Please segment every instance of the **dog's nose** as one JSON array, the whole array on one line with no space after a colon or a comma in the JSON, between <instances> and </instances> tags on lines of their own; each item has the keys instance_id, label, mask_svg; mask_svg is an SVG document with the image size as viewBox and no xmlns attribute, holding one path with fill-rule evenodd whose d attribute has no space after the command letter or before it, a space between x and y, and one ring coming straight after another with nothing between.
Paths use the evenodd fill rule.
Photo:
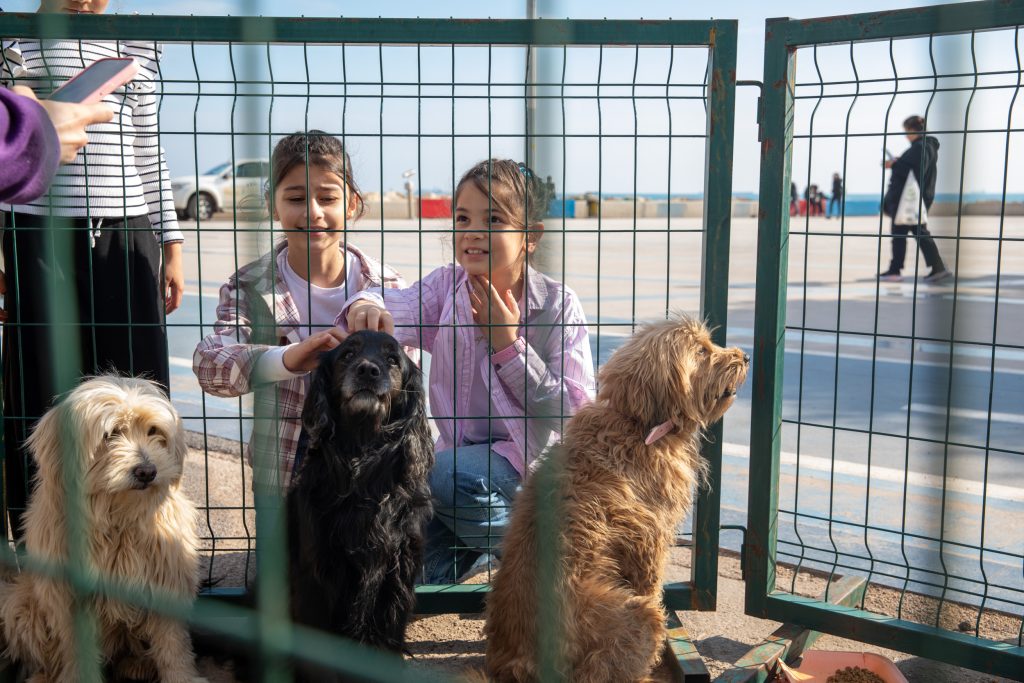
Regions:
<instances>
[{"instance_id":1,"label":"dog's nose","mask_svg":"<svg viewBox=\"0 0 1024 683\"><path fill-rule=\"evenodd\" d=\"M357 368L357 376L360 378L376 378L380 376L381 372L379 367L370 361L364 360L359 365Z\"/></svg>"},{"instance_id":2,"label":"dog's nose","mask_svg":"<svg viewBox=\"0 0 1024 683\"><path fill-rule=\"evenodd\" d=\"M743 359L745 363L745 364L749 364L750 360L750 358L748 354L744 353L743 355Z\"/></svg>"},{"instance_id":3,"label":"dog's nose","mask_svg":"<svg viewBox=\"0 0 1024 683\"><path fill-rule=\"evenodd\" d=\"M140 482L149 484L155 479L157 472L156 466L147 463L134 468L133 473L133 477Z\"/></svg>"}]
</instances>

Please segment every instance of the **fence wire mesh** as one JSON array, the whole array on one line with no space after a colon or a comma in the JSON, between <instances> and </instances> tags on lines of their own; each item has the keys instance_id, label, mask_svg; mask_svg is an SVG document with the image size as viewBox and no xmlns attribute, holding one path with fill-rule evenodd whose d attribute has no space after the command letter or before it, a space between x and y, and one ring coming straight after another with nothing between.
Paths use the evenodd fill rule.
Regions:
<instances>
[{"instance_id":1,"label":"fence wire mesh","mask_svg":"<svg viewBox=\"0 0 1024 683\"><path fill-rule=\"evenodd\" d=\"M44 81L18 70L26 46L43 38L42 47L78 55L97 42L118 54L154 53L152 90L135 94L154 105L149 140L158 139L168 170L147 178L146 201L161 201L165 232L175 220L184 238L182 261L186 287L180 308L151 326L164 332L170 395L188 430L191 450L185 464L184 485L199 509L202 570L209 595L238 595L255 579L263 590L284 596L284 540L274 520L280 512L276 497L253 493L254 473L245 448L264 419L277 439L268 468L280 474L285 430L297 428L299 406L282 400L279 390L213 397L196 383L203 367L196 346L216 332L218 292L234 273L290 238L269 209L267 195L281 197L270 159L280 138L317 129L342 141L367 207L364 216L346 225L344 243L401 272L409 284L457 260L453 192L463 171L482 159L509 158L526 163L550 197L534 267L578 296L590 338L582 357L599 366L642 320L658 319L676 311L701 312L725 342L736 22L474 22L415 20L313 20L41 15L6 15L4 77L47 93L62 80L47 64ZM200 599L193 619L258 640L272 662L288 650L368 680L401 680L415 675L388 659L371 657L287 624L285 603L264 604L255 622L242 620L243 610ZM721 433L720 425L705 449L712 466L710 482L681 536L694 546L691 581L666 587L666 604L672 608L715 608ZM452 541L451 585L499 540L494 514L507 502L496 499L478 532ZM149 238L151 226L130 224L136 210L124 198L102 205L89 201L73 216L90 219L87 232L102 233L101 216L124 238ZM419 611L478 611L485 586L421 586ZM88 574L85 562L70 562L69 579L84 594L107 592L180 618L183 605L131 593ZM9 439L4 448L10 472L6 498L14 521L30 495L28 454ZM67 310L60 319L69 339L126 330L129 337L146 324L130 317L83 321ZM12 361L12 372L25 379L53 358L46 348L25 344ZM100 370L96 354L91 360L67 357L51 396L74 386L79 373ZM56 261L72 271L95 259L76 250L82 227L64 218L67 253ZM49 216L63 213L51 202L40 225L27 225L22 213L7 214L6 235L49 234ZM490 436L500 414L472 414L458 401L455 413L433 409L431 422L484 418ZM104 164L89 147L81 158L86 178L121 169L123 157ZM32 327L53 327L53 319L7 321L4 342ZM437 362L457 368L463 360L456 345L448 359L421 355L425 379ZM274 344L294 340L280 318L262 326ZM424 322L422 298L415 330L421 338L436 333L437 323ZM520 413L504 419L527 423L532 397L522 395ZM17 283L14 249L7 251L8 284ZM572 328L562 319L546 324L564 339ZM38 413L7 413L7 423L33 421ZM563 401L551 417L560 425L571 415ZM465 388L454 376L442 377L457 398ZM121 282L128 299L140 296L138 282ZM69 520L73 538L87 537L80 520ZM131 350L122 373L140 368ZM83 648L91 647L88 628L77 632ZM97 311L107 304L86 299L86 307ZM478 503L452 515L480 512ZM489 369L487 387L501 379ZM51 285L55 303L66 295ZM122 112L129 97L115 96ZM452 457L457 472L461 448Z\"/></svg>"},{"instance_id":2,"label":"fence wire mesh","mask_svg":"<svg viewBox=\"0 0 1024 683\"><path fill-rule=\"evenodd\" d=\"M755 349L765 349L758 365L776 367L772 379L755 378L752 423L753 468L768 464L778 490L768 494L751 484L750 511L756 545L775 550L748 586L748 605L761 612L841 634L856 632L932 657L1012 676L1021 672L1024 599L1024 538L1010 519L1019 517L1022 399L1019 311L1024 232L1021 221L1022 189L1021 8L1016 2L975 4L886 13L878 22L859 15L806 22L769 22L766 36L766 135L778 148L762 155L762 216ZM862 576L870 583L856 620L814 600L795 600L797 593L815 593L840 574ZM915 221L899 220L902 182L909 172L923 190L912 202ZM880 622L879 614L899 620L887 634L855 625ZM781 236L766 233L782 224Z\"/></svg>"}]
</instances>

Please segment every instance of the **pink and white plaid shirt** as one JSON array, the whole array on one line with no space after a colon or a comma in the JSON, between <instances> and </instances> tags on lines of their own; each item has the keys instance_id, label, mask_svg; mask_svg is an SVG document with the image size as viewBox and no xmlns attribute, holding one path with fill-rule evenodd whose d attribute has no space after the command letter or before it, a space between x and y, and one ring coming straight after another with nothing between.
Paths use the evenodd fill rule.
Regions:
<instances>
[{"instance_id":1,"label":"pink and white plaid shirt","mask_svg":"<svg viewBox=\"0 0 1024 683\"><path fill-rule=\"evenodd\" d=\"M308 385L308 375L300 375L289 380L272 383L256 383L252 376L258 358L270 348L299 342L299 311L276 263L277 257L285 246L284 242L270 253L238 270L221 288L214 331L197 345L193 358L193 370L203 390L216 396L235 397L254 392L254 424L248 450L249 463L254 467L254 479L267 482L274 487L288 487L301 430L301 413ZM350 244L344 245L360 262L365 287L399 288L406 285L397 271L382 265Z\"/></svg>"},{"instance_id":2,"label":"pink and white plaid shirt","mask_svg":"<svg viewBox=\"0 0 1024 683\"><path fill-rule=\"evenodd\" d=\"M595 396L594 370L586 321L581 304L572 289L528 267L517 342L511 347L490 356L479 340L484 333L473 320L467 275L461 266L451 265L437 269L407 289L369 289L350 297L336 323L344 328L347 308L360 299L370 299L387 308L395 320L397 340L403 344L432 353L429 382L430 410L440 435L435 449L439 451L463 444L463 427L469 412L471 382L491 382L493 407L509 433L509 440L496 442L492 448L508 460L521 475L525 475L538 455L560 435L564 421Z\"/></svg>"}]
</instances>

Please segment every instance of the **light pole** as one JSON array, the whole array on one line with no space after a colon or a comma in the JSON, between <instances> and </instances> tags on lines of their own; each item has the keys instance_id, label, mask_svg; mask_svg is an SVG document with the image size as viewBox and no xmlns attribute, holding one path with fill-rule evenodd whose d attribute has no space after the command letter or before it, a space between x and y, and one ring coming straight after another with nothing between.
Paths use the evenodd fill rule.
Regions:
<instances>
[{"instance_id":1,"label":"light pole","mask_svg":"<svg viewBox=\"0 0 1024 683\"><path fill-rule=\"evenodd\" d=\"M415 169L408 169L402 173L402 177L405 179L404 186L406 192L407 206L407 217L410 219L416 218L413 209L413 192L415 188L414 182L412 179L416 174Z\"/></svg>"},{"instance_id":2,"label":"light pole","mask_svg":"<svg viewBox=\"0 0 1024 683\"><path fill-rule=\"evenodd\" d=\"M552 48L540 48L530 45L527 58L529 63L525 129L525 161L532 169L538 178L564 179L564 160L558 134L564 134L561 124L560 101L552 97L562 94L558 85L561 80L561 59ZM561 259L561 244L555 230L564 229L564 215L558 228L552 218L545 222L547 237L540 242L534 256L533 265L538 269L558 277L565 277L554 267ZM541 17L553 17L566 16L562 0L527 0L526 7L527 19L535 21Z\"/></svg>"}]
</instances>

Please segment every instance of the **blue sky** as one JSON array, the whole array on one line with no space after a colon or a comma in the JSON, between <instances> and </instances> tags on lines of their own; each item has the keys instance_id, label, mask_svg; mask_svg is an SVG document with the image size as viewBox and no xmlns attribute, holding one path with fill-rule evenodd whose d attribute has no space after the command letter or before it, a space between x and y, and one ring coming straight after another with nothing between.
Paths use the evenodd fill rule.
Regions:
<instances>
[{"instance_id":1,"label":"blue sky","mask_svg":"<svg viewBox=\"0 0 1024 683\"><path fill-rule=\"evenodd\" d=\"M358 2L344 0L111 0L111 11L163 14L262 14L266 15L509 18L524 18L526 1ZM451 174L488 152L487 141L426 140L411 158L408 138L379 139L370 135L381 118L378 99L350 100L346 131L364 130L366 135L351 142L355 163L367 189L398 189L403 168L419 167L424 188L450 186ZM760 2L721 0L713 4L717 17L739 19L738 79L761 79L764 22L767 17L787 16L799 18L937 4L894 0ZM851 138L844 151L842 138L815 140L813 151L802 141L795 145L794 175L801 188L807 181L827 184L833 170L844 172L851 192L878 192L882 180L878 162L884 146L879 138ZM926 107L927 94L898 96L888 121L883 120L888 97L861 97L853 108L848 98L825 99L814 121L815 132L843 132L849 112L852 130L897 132L885 146L898 153L906 144L898 134L901 119ZM635 181L640 192L664 192L667 162L662 143L607 140L601 150L603 190L630 192ZM652 18L705 19L709 4L658 0L613 3L596 0L538 0L540 16L621 19ZM758 175L754 88L739 88L737 96L734 190L757 191ZM256 107L258 126L285 133L308 125L337 130L338 115L330 100L314 101L307 111L301 97L276 101L274 118L268 118L266 107ZM173 172L215 165L230 149L223 136L207 136L195 144L182 135L167 145ZM196 107L194 98L167 98L161 124L195 117L204 129L220 131L225 99L209 98ZM571 139L567 145L566 188L573 192L596 188L597 147ZM672 192L700 191L700 178L693 157L704 153L697 141L674 143ZM860 77L885 76L889 66L887 43L858 45L854 55ZM954 37L936 44L940 72L969 70L969 40ZM900 73L927 73L927 45L922 41L898 41L894 49ZM826 80L839 80L851 71L849 45L819 49L817 58ZM1008 100L999 98L973 103L970 126L1006 127ZM980 67L998 69L1011 66L1013 46L1004 33L978 42L977 53L991 58ZM376 50L354 48L347 53L349 80L379 80ZM522 100L493 103L491 131L521 132ZM933 102L933 117L946 128L963 127L966 98L952 95ZM522 49L493 54L493 79L522 82ZM978 165L965 179L965 190L999 191L1003 164ZM415 100L386 101L384 130L407 131L409 117L415 117ZM303 78L301 55L284 49L272 57L275 79ZM633 113L610 101L603 111L603 131L632 131ZM982 136L968 146L967 159L1002 156L1006 137ZM414 69L416 55L391 47L384 53L386 78ZM675 63L672 79L699 79L705 54L691 50ZM569 80L594 81L594 57L582 49L570 56ZM469 101L456 113L457 131L477 130L485 111L481 103ZM596 118L596 108L571 102L566 113L579 132L588 132ZM701 112L681 106L672 113L673 131L702 129ZM618 51L604 62L605 75L620 70L628 83L634 63L632 51ZM472 78L483 58L469 47L457 57L459 77ZM227 78L225 50L200 67L201 78ZM637 124L640 130L663 131L666 116L653 109L646 114L641 106ZM522 140L495 138L489 142L489 152L521 157ZM666 52L642 63L651 83L665 78ZM424 71L451 72L450 58L423 51ZM799 82L815 81L814 56L807 52L799 57ZM452 109L429 109L439 102L427 102L423 108L424 122L451 121ZM191 57L180 46L170 46L164 60L165 72ZM814 100L797 104L797 130L808 131ZM962 136L942 138L945 159L960 157ZM0 0L5 10L32 11L37 0ZM1015 173L1011 161L1011 191L1024 191L1024 172ZM959 175L940 176L940 190L956 191ZM550 153L556 179L563 173L560 149ZM325 49L316 61L335 62L338 56ZM1024 154L1024 140L1012 139L1010 150ZM264 154L270 140L258 144L257 154Z\"/></svg>"}]
</instances>

